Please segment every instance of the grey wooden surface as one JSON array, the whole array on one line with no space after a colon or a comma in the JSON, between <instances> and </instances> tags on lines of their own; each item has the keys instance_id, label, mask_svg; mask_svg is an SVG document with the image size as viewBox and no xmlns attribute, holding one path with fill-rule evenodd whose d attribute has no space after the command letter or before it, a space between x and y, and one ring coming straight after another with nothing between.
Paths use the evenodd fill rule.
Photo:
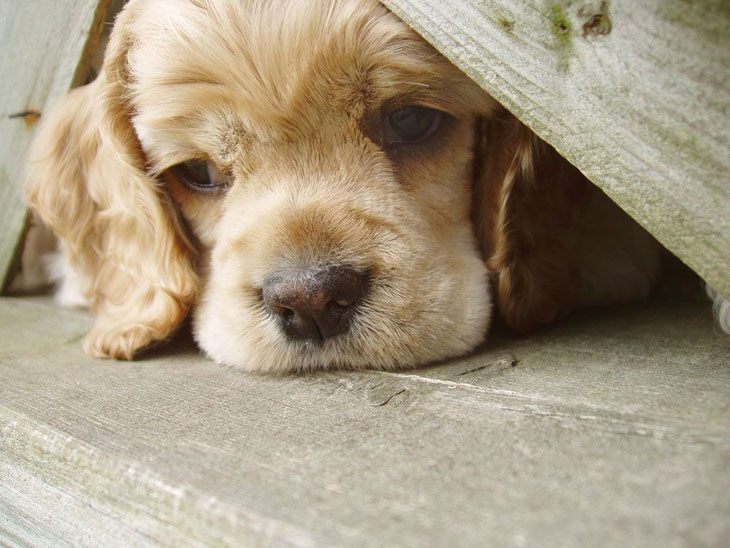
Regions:
<instances>
[{"instance_id":1,"label":"grey wooden surface","mask_svg":"<svg viewBox=\"0 0 730 548\"><path fill-rule=\"evenodd\" d=\"M59 309L43 298L0 299L0 544L45 546L166 545L379 546L728 546L730 539L730 339L714 330L707 303L700 295L585 313L527 339L492 336L486 348L467 358L404 373L335 373L280 378L252 375L218 366L201 357L183 332L176 342L135 363L96 361L82 355L79 342L91 322L85 313Z\"/></svg>"},{"instance_id":2,"label":"grey wooden surface","mask_svg":"<svg viewBox=\"0 0 730 548\"><path fill-rule=\"evenodd\" d=\"M730 297L730 25L730 3L726 0L523 0L382 0L386 4L578 168L664 244L726 297Z\"/></svg>"},{"instance_id":3,"label":"grey wooden surface","mask_svg":"<svg viewBox=\"0 0 730 548\"><path fill-rule=\"evenodd\" d=\"M0 290L6 286L18 245L25 226L26 209L22 201L21 181L26 154L35 126L46 107L66 93L71 87L82 84L88 75L89 63L96 50L96 44L110 0L0 0L0 101Z\"/></svg>"}]
</instances>

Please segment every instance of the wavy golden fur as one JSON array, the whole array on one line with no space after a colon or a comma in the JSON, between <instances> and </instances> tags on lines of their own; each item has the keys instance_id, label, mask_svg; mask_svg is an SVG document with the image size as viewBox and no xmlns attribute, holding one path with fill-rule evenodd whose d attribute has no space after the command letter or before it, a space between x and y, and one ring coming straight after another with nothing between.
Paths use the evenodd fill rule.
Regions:
<instances>
[{"instance_id":1,"label":"wavy golden fur","mask_svg":"<svg viewBox=\"0 0 730 548\"><path fill-rule=\"evenodd\" d=\"M60 239L62 252L97 318L84 349L94 356L130 359L139 351L168 337L193 310L196 341L216 361L259 371L302 371L333 367L389 369L412 366L469 352L484 339L492 319L491 278L500 317L519 331L545 324L583 304L620 301L647 293L658 268L658 246L584 178L415 33L374 0L131 0L117 18L99 78L72 93L47 117L32 149L27 188L28 203ZM317 342L289 338L261 297L271 273L342 265L367 278L367 288L345 333ZM428 140L415 146L385 146L384 113L412 105L440 111L444 121ZM193 160L205 161L226 182L226 191L200 192L183 181L177 167Z\"/></svg>"}]
</instances>

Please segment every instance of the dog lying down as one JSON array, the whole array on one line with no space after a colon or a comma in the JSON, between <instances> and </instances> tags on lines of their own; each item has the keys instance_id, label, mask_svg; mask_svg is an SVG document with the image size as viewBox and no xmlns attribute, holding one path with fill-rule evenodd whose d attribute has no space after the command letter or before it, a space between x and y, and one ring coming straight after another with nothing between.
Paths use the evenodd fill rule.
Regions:
<instances>
[{"instance_id":1,"label":"dog lying down","mask_svg":"<svg viewBox=\"0 0 730 548\"><path fill-rule=\"evenodd\" d=\"M213 360L249 370L279 372L334 368L404 368L467 353L483 340L496 314L517 332L537 328L581 306L627 301L647 295L659 273L661 247L593 185L376 0L131 0L116 20L100 74L94 82L70 93L46 118L31 150L26 197L39 218L59 237L60 251L54 265L61 301L89 304L97 319L83 346L92 356L130 359L149 345L165 340L192 313L196 341Z\"/></svg>"}]
</instances>

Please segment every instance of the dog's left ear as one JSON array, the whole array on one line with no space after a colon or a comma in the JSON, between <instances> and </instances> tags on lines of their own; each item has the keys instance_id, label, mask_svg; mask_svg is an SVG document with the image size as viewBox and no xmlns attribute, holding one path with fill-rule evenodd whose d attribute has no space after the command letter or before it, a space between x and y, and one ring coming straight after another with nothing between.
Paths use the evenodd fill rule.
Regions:
<instances>
[{"instance_id":1,"label":"dog's left ear","mask_svg":"<svg viewBox=\"0 0 730 548\"><path fill-rule=\"evenodd\" d=\"M576 303L578 279L567 238L578 204L585 193L587 182L581 174L506 110L500 110L495 115L477 122L475 161L473 215L475 228L494 287L499 317L512 329L524 332L548 323L570 311Z\"/></svg>"},{"instance_id":2,"label":"dog's left ear","mask_svg":"<svg viewBox=\"0 0 730 548\"><path fill-rule=\"evenodd\" d=\"M96 315L96 323L84 342L85 351L94 356L130 359L141 349L168 336L184 319L196 296L198 282L194 264L194 253L162 183L146 173L146 161L131 121L130 80L127 57L134 40L131 29L135 10L143 0L132 0L117 19L100 75L93 83L73 91L43 118L42 125L31 148L26 185L27 202L59 237L64 254L70 265L85 280L84 290Z\"/></svg>"}]
</instances>

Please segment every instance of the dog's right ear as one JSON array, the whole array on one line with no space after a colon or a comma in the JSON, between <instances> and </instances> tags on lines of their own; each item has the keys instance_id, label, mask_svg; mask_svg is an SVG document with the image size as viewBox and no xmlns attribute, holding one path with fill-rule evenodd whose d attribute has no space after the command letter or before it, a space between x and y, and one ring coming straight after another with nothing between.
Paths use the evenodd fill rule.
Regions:
<instances>
[{"instance_id":1,"label":"dog's right ear","mask_svg":"<svg viewBox=\"0 0 730 548\"><path fill-rule=\"evenodd\" d=\"M194 267L194 253L162 184L146 173L146 161L131 122L128 63L127 55L133 40L130 29L134 18L132 7L141 5L133 0L117 19L99 77L92 83L69 93L43 120L31 149L26 184L26 196L29 204L58 236L69 263L87 281L86 294L97 317L95 325L85 342L85 350L94 356L130 359L139 350L168 336L184 320L197 292L197 279Z\"/></svg>"},{"instance_id":2,"label":"dog's right ear","mask_svg":"<svg viewBox=\"0 0 730 548\"><path fill-rule=\"evenodd\" d=\"M577 205L585 194L587 181L580 173L506 110L502 109L493 116L479 120L477 129L473 218L478 239L494 285L496 305L500 318L510 327L522 333L548 323L570 311L576 303L578 278L571 252L566 245L566 232L570 230Z\"/></svg>"}]
</instances>

